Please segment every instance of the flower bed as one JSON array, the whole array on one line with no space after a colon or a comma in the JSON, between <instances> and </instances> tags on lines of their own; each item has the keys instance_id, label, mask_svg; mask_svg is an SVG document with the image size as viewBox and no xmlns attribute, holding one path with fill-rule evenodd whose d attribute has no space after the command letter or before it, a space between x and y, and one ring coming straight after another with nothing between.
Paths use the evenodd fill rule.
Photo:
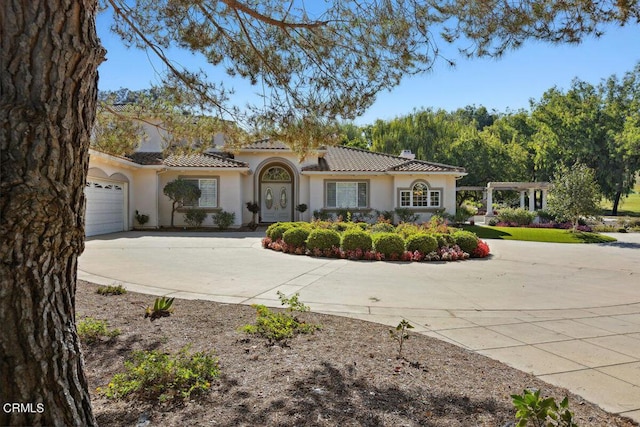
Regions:
<instances>
[{"instance_id":1,"label":"flower bed","mask_svg":"<svg viewBox=\"0 0 640 427\"><path fill-rule=\"evenodd\" d=\"M292 254L353 260L422 262L423 261L453 261L487 257L491 252L486 242L479 240L475 234L450 227L441 222L435 220L429 223L408 227L404 224L394 227L390 224L381 227L380 223L372 226L361 223L317 221L310 223L279 223L271 225L267 230L267 235L262 241L262 247L269 249ZM415 243L426 235L433 244L418 247L434 249L427 253L415 249ZM303 244L300 239L290 239L292 235L299 236L309 235ZM465 248L468 252L462 251L461 246Z\"/></svg>"}]
</instances>

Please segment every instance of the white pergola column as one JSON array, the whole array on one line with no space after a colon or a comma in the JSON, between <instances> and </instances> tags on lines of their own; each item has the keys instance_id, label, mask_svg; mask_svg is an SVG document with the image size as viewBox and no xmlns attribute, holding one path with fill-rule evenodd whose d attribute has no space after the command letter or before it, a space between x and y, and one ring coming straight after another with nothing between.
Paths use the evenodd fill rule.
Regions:
<instances>
[{"instance_id":1,"label":"white pergola column","mask_svg":"<svg viewBox=\"0 0 640 427\"><path fill-rule=\"evenodd\" d=\"M493 216L493 212L492 205L493 204L492 195L493 189L489 187L487 187L487 198L486 196L487 207L486 216Z\"/></svg>"},{"instance_id":2,"label":"white pergola column","mask_svg":"<svg viewBox=\"0 0 640 427\"><path fill-rule=\"evenodd\" d=\"M547 191L546 189L542 189L541 191L542 195L542 209L545 210L546 210L547 206Z\"/></svg>"},{"instance_id":3,"label":"white pergola column","mask_svg":"<svg viewBox=\"0 0 640 427\"><path fill-rule=\"evenodd\" d=\"M534 188L530 188L529 191L529 211L535 211L535 190Z\"/></svg>"},{"instance_id":4,"label":"white pergola column","mask_svg":"<svg viewBox=\"0 0 640 427\"><path fill-rule=\"evenodd\" d=\"M522 210L525 206L525 192L526 191L522 190L520 192L520 208L522 208Z\"/></svg>"}]
</instances>

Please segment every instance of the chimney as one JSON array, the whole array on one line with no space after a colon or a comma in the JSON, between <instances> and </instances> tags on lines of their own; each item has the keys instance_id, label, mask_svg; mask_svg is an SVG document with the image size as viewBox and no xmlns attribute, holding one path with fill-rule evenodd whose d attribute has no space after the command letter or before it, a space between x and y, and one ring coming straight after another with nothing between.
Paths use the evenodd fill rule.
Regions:
<instances>
[{"instance_id":1,"label":"chimney","mask_svg":"<svg viewBox=\"0 0 640 427\"><path fill-rule=\"evenodd\" d=\"M399 157L404 158L411 160L414 160L415 158L415 154L413 154L411 150L402 150L402 151L399 156Z\"/></svg>"}]
</instances>

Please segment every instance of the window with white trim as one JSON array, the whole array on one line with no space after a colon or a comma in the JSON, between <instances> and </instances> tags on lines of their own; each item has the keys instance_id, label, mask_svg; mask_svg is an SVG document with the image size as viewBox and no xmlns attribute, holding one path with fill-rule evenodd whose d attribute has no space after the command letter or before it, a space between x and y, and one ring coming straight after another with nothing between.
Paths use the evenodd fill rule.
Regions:
<instances>
[{"instance_id":1,"label":"window with white trim","mask_svg":"<svg viewBox=\"0 0 640 427\"><path fill-rule=\"evenodd\" d=\"M326 208L366 208L368 203L368 182L362 182L330 181L326 183Z\"/></svg>"},{"instance_id":2,"label":"window with white trim","mask_svg":"<svg viewBox=\"0 0 640 427\"><path fill-rule=\"evenodd\" d=\"M431 190L424 182L418 182L410 189L400 191L400 207L440 207L441 199L441 190Z\"/></svg>"},{"instance_id":3,"label":"window with white trim","mask_svg":"<svg viewBox=\"0 0 640 427\"><path fill-rule=\"evenodd\" d=\"M218 208L218 180L215 178L210 178L204 179L186 179L184 180L198 186L201 192L201 195L197 203L190 205L185 204L185 207Z\"/></svg>"}]
</instances>

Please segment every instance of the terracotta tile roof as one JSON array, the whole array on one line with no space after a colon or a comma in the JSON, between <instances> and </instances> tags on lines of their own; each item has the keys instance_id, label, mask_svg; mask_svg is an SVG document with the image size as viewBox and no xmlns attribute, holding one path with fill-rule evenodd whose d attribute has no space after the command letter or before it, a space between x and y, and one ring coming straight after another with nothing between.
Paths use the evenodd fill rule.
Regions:
<instances>
[{"instance_id":1,"label":"terracotta tile roof","mask_svg":"<svg viewBox=\"0 0 640 427\"><path fill-rule=\"evenodd\" d=\"M242 146L241 149L244 150L287 150L291 149L287 145L279 141L273 141L269 139L264 139Z\"/></svg>"},{"instance_id":2,"label":"terracotta tile roof","mask_svg":"<svg viewBox=\"0 0 640 427\"><path fill-rule=\"evenodd\" d=\"M127 159L139 164L144 165L162 165L163 157L163 152L135 152L132 154L127 156Z\"/></svg>"},{"instance_id":3,"label":"terracotta tile roof","mask_svg":"<svg viewBox=\"0 0 640 427\"><path fill-rule=\"evenodd\" d=\"M199 153L180 155L169 155L163 159L163 153L159 152L137 152L128 157L130 160L141 165L164 165L170 167L202 167L231 168L238 168L249 167L246 163L234 160L223 154Z\"/></svg>"},{"instance_id":4,"label":"terracotta tile roof","mask_svg":"<svg viewBox=\"0 0 640 427\"><path fill-rule=\"evenodd\" d=\"M319 158L317 164L302 167L304 171L360 172L387 172L392 171L405 172L464 172L464 168L417 160L413 160L397 156L342 146L327 147L325 157Z\"/></svg>"}]
</instances>

